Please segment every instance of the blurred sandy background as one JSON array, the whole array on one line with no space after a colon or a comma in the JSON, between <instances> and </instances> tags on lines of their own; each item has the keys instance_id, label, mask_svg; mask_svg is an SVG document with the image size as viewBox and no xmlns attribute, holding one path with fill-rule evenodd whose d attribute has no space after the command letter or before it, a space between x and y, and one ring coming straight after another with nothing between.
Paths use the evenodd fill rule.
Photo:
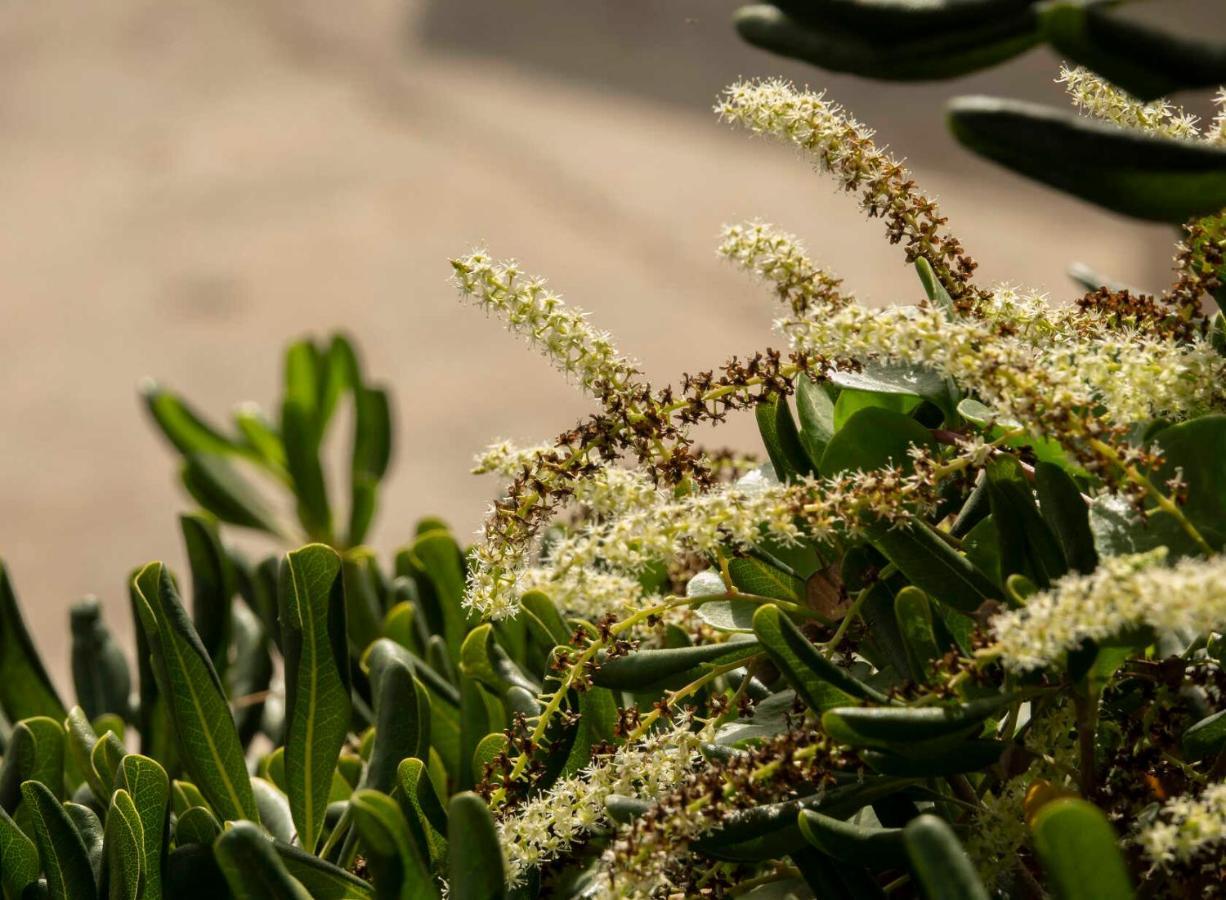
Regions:
<instances>
[{"instance_id":1,"label":"blurred sandy background","mask_svg":"<svg viewBox=\"0 0 1226 900\"><path fill-rule=\"evenodd\" d=\"M47 662L63 677L67 651L66 606L87 591L104 597L115 632L130 639L123 580L130 567L157 557L182 565L175 515L185 507L169 454L142 417L134 386L154 375L219 417L244 398L268 404L276 397L281 346L291 337L343 326L361 343L369 371L394 386L399 450L373 542L390 550L422 513L442 513L466 534L476 527L494 485L467 474L470 455L494 436L536 441L569 426L589 406L545 364L452 294L446 259L481 243L548 276L568 299L587 308L660 383L767 343L770 300L712 254L721 223L759 215L795 231L867 301L916 300L918 282L872 224L790 152L721 127L708 111L718 90L736 77L779 73L829 89L909 160L923 186L936 196L988 281L1010 280L1069 295L1064 266L1074 258L1127 281L1159 287L1169 267L1169 230L1124 222L997 171L960 151L940 127L941 100L954 93L984 91L1063 100L1051 80L1058 61L1039 51L985 76L932 86L880 85L788 64L740 44L729 26L730 0L349 0L116 0L95 4L9 0L0 7L0 544ZM742 422L727 439L748 444L751 428Z\"/></svg>"}]
</instances>

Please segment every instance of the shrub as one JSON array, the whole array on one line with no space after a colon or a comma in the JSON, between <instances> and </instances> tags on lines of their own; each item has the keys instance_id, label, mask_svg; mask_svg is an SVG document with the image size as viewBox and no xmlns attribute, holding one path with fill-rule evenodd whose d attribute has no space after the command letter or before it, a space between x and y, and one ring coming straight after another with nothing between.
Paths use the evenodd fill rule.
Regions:
<instances>
[{"instance_id":1,"label":"shrub","mask_svg":"<svg viewBox=\"0 0 1226 900\"><path fill-rule=\"evenodd\" d=\"M244 409L229 435L162 390L148 392L153 417L184 458L184 484L209 512L183 518L191 572L190 613L175 577L159 562L140 568L130 582L140 651L134 701L126 665L92 606L74 613L73 668L79 706L65 710L26 636L7 577L0 584L0 703L13 726L0 773L0 881L6 896L433 897L635 896L1042 897L1200 896L1219 890L1226 823L1223 627L1226 622L1226 420L1219 324L1200 305L1220 288L1222 240L1216 219L1190 223L1173 285L1161 297L1103 287L1060 307L1026 291L985 287L936 205L843 109L822 98L773 81L733 85L716 108L724 120L795 144L881 221L917 271L924 296L915 306L863 308L787 234L759 222L728 228L719 251L776 294L783 350L761 349L656 389L610 339L536 278L479 250L451 262L459 293L518 333L599 402L599 411L540 447L491 446L475 467L508 481L470 551L429 518L389 567L360 545L390 451L386 395L366 385L346 341L290 348L283 413L275 426ZM242 466L260 468L289 489L308 545L251 566L224 546L216 520L293 536L254 500ZM320 441L340 395L356 400L349 526L339 540L321 473ZM745 409L756 415L766 461L696 445L694 431Z\"/></svg>"}]
</instances>

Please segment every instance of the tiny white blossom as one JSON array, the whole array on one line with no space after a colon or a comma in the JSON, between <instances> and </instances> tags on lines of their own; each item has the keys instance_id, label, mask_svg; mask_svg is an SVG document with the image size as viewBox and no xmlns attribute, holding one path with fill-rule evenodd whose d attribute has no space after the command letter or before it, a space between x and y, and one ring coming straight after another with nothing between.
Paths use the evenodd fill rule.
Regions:
<instances>
[{"instance_id":1,"label":"tiny white blossom","mask_svg":"<svg viewBox=\"0 0 1226 900\"><path fill-rule=\"evenodd\" d=\"M1217 782L1206 787L1197 797L1183 796L1174 797L1163 804L1154 821L1139 828L1133 837L1152 864L1159 867L1188 862L1206 852L1216 848L1220 854L1222 845L1226 842L1226 782Z\"/></svg>"}]
</instances>

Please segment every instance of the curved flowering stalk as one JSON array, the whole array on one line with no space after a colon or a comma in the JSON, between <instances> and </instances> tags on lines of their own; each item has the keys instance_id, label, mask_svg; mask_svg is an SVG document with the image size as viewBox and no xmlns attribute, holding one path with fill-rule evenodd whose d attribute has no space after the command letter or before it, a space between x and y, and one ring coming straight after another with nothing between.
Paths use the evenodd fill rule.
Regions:
<instances>
[{"instance_id":1,"label":"curved flowering stalk","mask_svg":"<svg viewBox=\"0 0 1226 900\"><path fill-rule=\"evenodd\" d=\"M1144 625L1159 631L1187 631L1200 634L1226 629L1226 557L1184 559L1171 567L1163 567L1168 552L1163 547L1146 553L1104 558L1094 574L1067 576L1047 590L1029 598L1024 608L999 614L991 622L996 645L989 651L1014 671L1051 667L1087 640L1103 641Z\"/></svg>"},{"instance_id":2,"label":"curved flowering stalk","mask_svg":"<svg viewBox=\"0 0 1226 900\"><path fill-rule=\"evenodd\" d=\"M934 201L918 192L905 167L872 142L873 131L852 118L841 106L825 99L822 94L797 90L784 79L739 82L726 89L715 110L722 120L741 125L754 132L786 140L809 154L819 170L832 174L846 191L860 194L861 204L870 217L884 217L890 243L904 243L908 262L926 258L962 311L973 311L981 294L970 282L976 265L955 237L943 231L947 219L941 216Z\"/></svg>"},{"instance_id":3,"label":"curved flowering stalk","mask_svg":"<svg viewBox=\"0 0 1226 900\"><path fill-rule=\"evenodd\" d=\"M1162 137L1182 139L1197 139L1201 137L1197 117L1163 99L1144 103L1082 66L1069 67L1062 64L1057 82L1064 85L1073 104L1083 115L1119 126ZM1211 129L1209 139L1217 140L1216 130Z\"/></svg>"},{"instance_id":4,"label":"curved flowering stalk","mask_svg":"<svg viewBox=\"0 0 1226 900\"><path fill-rule=\"evenodd\" d=\"M841 280L811 262L797 238L766 223L755 221L724 228L718 254L774 285L780 300L790 307L796 316L804 316L816 310L838 309L854 302L853 298L840 293Z\"/></svg>"}]
</instances>

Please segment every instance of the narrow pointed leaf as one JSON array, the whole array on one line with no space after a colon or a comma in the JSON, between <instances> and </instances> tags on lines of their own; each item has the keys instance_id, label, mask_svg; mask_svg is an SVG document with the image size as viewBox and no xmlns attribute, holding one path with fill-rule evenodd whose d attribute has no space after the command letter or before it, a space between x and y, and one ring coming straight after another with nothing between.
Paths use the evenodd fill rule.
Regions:
<instances>
[{"instance_id":1,"label":"narrow pointed leaf","mask_svg":"<svg viewBox=\"0 0 1226 900\"><path fill-rule=\"evenodd\" d=\"M141 824L141 845L144 900L160 900L163 895L163 871L166 857L170 807L170 786L167 774L160 764L154 760L138 754L128 754L120 761L116 781L130 797Z\"/></svg>"},{"instance_id":2,"label":"narrow pointed leaf","mask_svg":"<svg viewBox=\"0 0 1226 900\"><path fill-rule=\"evenodd\" d=\"M14 722L35 716L45 716L61 721L66 717L66 710L55 689L31 640L17 604L16 597L5 567L0 562L0 707L9 721Z\"/></svg>"},{"instance_id":3,"label":"narrow pointed leaf","mask_svg":"<svg viewBox=\"0 0 1226 900\"><path fill-rule=\"evenodd\" d=\"M979 878L974 866L952 829L945 821L931 814L924 814L909 822L904 829L904 842L912 870L926 900L988 900L989 895Z\"/></svg>"},{"instance_id":4,"label":"narrow pointed leaf","mask_svg":"<svg viewBox=\"0 0 1226 900\"><path fill-rule=\"evenodd\" d=\"M18 898L22 897L26 887L35 882L41 870L37 846L17 825L5 810L0 807L0 893L7 898Z\"/></svg>"},{"instance_id":5,"label":"narrow pointed leaf","mask_svg":"<svg viewBox=\"0 0 1226 900\"><path fill-rule=\"evenodd\" d=\"M407 822L394 801L386 795L372 790L358 790L351 800L354 822L374 877L377 897L410 900L421 898L435 898L439 895L427 861L412 840ZM467 865L471 868L482 868L489 864L483 857L473 856L468 858ZM449 895L459 897L453 882ZM495 845L496 859L501 860L500 850Z\"/></svg>"},{"instance_id":6,"label":"narrow pointed leaf","mask_svg":"<svg viewBox=\"0 0 1226 900\"><path fill-rule=\"evenodd\" d=\"M21 786L22 795L32 812L34 836L47 880L48 893L52 900L81 900L95 896L97 888L86 846L68 813L51 791L40 782L28 781Z\"/></svg>"},{"instance_id":7,"label":"narrow pointed leaf","mask_svg":"<svg viewBox=\"0 0 1226 900\"><path fill-rule=\"evenodd\" d=\"M448 834L450 869L449 878L450 896L460 900L500 900L506 896L504 865L493 818L485 802L476 794L465 792L456 795L451 799L448 810Z\"/></svg>"},{"instance_id":8,"label":"narrow pointed leaf","mask_svg":"<svg viewBox=\"0 0 1226 900\"><path fill-rule=\"evenodd\" d=\"M129 698L131 687L131 678L126 659L102 618L98 598L90 597L71 607L70 616L72 637L71 666L77 700L91 721L106 713L113 713L125 718L129 716Z\"/></svg>"},{"instance_id":9,"label":"narrow pointed leaf","mask_svg":"<svg viewBox=\"0 0 1226 900\"><path fill-rule=\"evenodd\" d=\"M274 840L274 848L289 874L303 886L314 900L359 900L376 896L372 886L343 869L308 853L295 846Z\"/></svg>"},{"instance_id":10,"label":"narrow pointed leaf","mask_svg":"<svg viewBox=\"0 0 1226 900\"><path fill-rule=\"evenodd\" d=\"M142 895L142 871L144 866L143 845L143 827L132 798L125 790L119 789L112 796L106 819L105 830L105 850L109 900L138 900Z\"/></svg>"}]
</instances>

